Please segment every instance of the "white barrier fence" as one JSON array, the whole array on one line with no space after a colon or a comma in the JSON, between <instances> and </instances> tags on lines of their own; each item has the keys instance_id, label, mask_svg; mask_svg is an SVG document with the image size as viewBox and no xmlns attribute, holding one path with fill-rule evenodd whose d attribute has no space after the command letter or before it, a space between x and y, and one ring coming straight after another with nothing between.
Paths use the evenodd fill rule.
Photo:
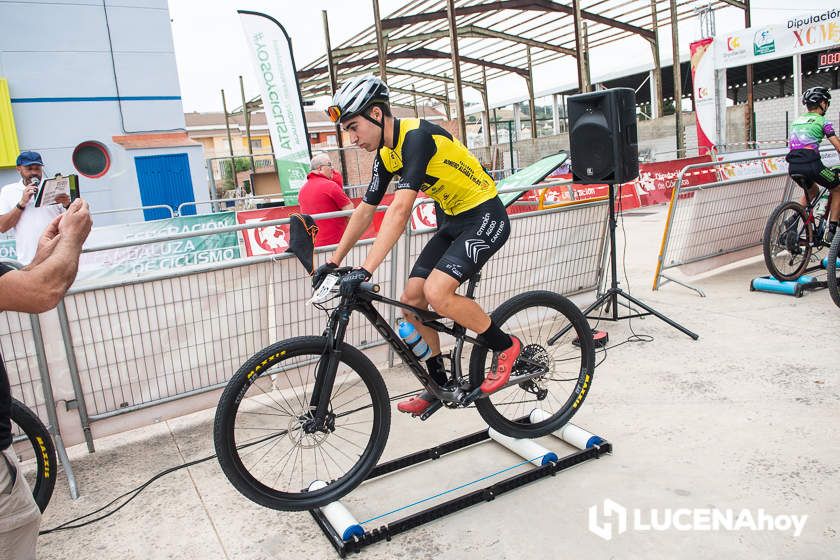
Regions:
<instances>
[{"instance_id":1,"label":"white barrier fence","mask_svg":"<svg viewBox=\"0 0 840 560\"><path fill-rule=\"evenodd\" d=\"M653 289L657 290L665 283L671 281L702 292L665 274L666 270L678 268L687 275L698 274L761 253L763 231L767 220L774 208L802 190L789 179L783 155L774 154L756 157L730 158L724 162L689 165L681 171L672 195L653 282ZM734 177L703 185L685 186L683 177L700 169L707 170L714 167L719 177Z\"/></svg>"},{"instance_id":2,"label":"white barrier fence","mask_svg":"<svg viewBox=\"0 0 840 560\"><path fill-rule=\"evenodd\" d=\"M218 391L243 362L260 348L290 336L321 333L326 317L305 302L311 291L309 278L289 253L166 271L136 279L111 280L70 290L60 311L42 316L45 362L42 369L31 353L19 356L13 348L33 348L36 336L26 327L27 319L15 313L0 313L0 343L15 397L43 413L46 405L40 381L44 372L52 381L57 423L68 446L85 441L92 452L95 438L214 406ZM608 210L606 200L592 200L554 209L512 214L512 237L485 268L477 299L489 310L516 293L537 287L569 294L596 289L601 279ZM411 232L411 227L374 277L389 297L398 298L407 274L403 262L412 261L433 230ZM288 223L287 219L125 242L101 247L101 251ZM380 335L359 316L355 316L347 336L350 343L369 349L382 344ZM372 239L357 244L345 262L360 263Z\"/></svg>"}]
</instances>

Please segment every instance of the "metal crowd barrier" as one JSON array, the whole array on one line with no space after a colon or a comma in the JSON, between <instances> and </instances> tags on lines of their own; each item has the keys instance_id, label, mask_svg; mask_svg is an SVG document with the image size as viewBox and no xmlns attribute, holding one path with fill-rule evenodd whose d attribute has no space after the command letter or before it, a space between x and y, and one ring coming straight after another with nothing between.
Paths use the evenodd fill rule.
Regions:
<instances>
[{"instance_id":1,"label":"metal crowd barrier","mask_svg":"<svg viewBox=\"0 0 840 560\"><path fill-rule=\"evenodd\" d=\"M234 204L234 208L227 208L227 202L246 202L261 200L266 200L282 198L282 193L271 193L262 195L252 195L241 197L221 198L199 201L192 201L184 202L178 205L175 215L179 216L183 215L184 208L193 207L197 209L199 205L211 205L211 212L216 212L232 210L238 210Z\"/></svg>"},{"instance_id":2,"label":"metal crowd barrier","mask_svg":"<svg viewBox=\"0 0 840 560\"><path fill-rule=\"evenodd\" d=\"M701 290L665 275L666 270L760 246L767 218L776 206L791 196L795 187L786 172L777 172L727 180L707 184L685 187L683 181L685 174L700 168L714 167L718 169L733 165L756 164L779 156L735 159L723 162L688 165L679 173L672 196L657 263L653 286L654 291L669 280L694 290L703 295Z\"/></svg>"},{"instance_id":3,"label":"metal crowd barrier","mask_svg":"<svg viewBox=\"0 0 840 560\"><path fill-rule=\"evenodd\" d=\"M319 334L325 325L323 313L304 303L312 294L308 277L292 254L281 254L173 271L131 280L116 280L69 290L66 300L67 318L61 323L71 372L81 390L77 400L88 449L94 449L90 424L103 419L223 387L239 366L258 350L274 342L302 334ZM97 251L290 223L289 218L227 227L205 232L192 232L136 242L109 244L85 252ZM348 332L348 342L362 349L384 343L374 328L357 317ZM395 296L391 272L392 256L385 260L376 277L386 293ZM359 242L347 257L349 262L361 261L364 247L373 243L373 239Z\"/></svg>"},{"instance_id":4,"label":"metal crowd barrier","mask_svg":"<svg viewBox=\"0 0 840 560\"><path fill-rule=\"evenodd\" d=\"M114 209L108 210L103 210L91 212L91 216L95 216L118 213L133 212L140 212L145 210L160 209L169 210L169 218L174 217L175 213L171 206L164 204L158 204L156 205L152 205L129 208Z\"/></svg>"},{"instance_id":5,"label":"metal crowd barrier","mask_svg":"<svg viewBox=\"0 0 840 560\"><path fill-rule=\"evenodd\" d=\"M40 320L38 314L29 314L28 326L25 320L26 314L8 311L0 313L0 345L3 361L10 383L12 396L21 401L41 419L48 419L45 423L53 439L58 457L67 477L70 493L73 500L78 497L77 483L62 439L47 361ZM16 269L24 268L21 263L3 259L2 263ZM12 433L15 443L26 437L21 433Z\"/></svg>"},{"instance_id":6,"label":"metal crowd barrier","mask_svg":"<svg viewBox=\"0 0 840 560\"><path fill-rule=\"evenodd\" d=\"M254 352L276 341L302 334L318 334L323 330L325 314L304 303L311 295L309 278L291 254L279 254L160 272L138 278L118 278L69 289L58 319L75 399L71 405L78 410L83 436L91 453L94 449L93 425L106 419L222 388L231 376ZM568 294L597 288L601 279L608 212L606 200L594 200L549 210L531 211L512 215L512 234L504 248L487 265L478 293L479 301L489 310L518 292L538 287ZM410 265L434 230L413 230L409 230L377 271L375 279L389 297L396 298L404 286ZM286 224L289 218L124 242L85 249L93 252ZM357 315L348 333L348 342L364 349L384 344L378 332ZM373 239L355 245L345 262L359 265ZM20 328L7 330L19 339L14 346L29 347L29 341L40 338L33 332L19 333ZM30 380L33 366L10 369L21 379ZM316 219L350 215L351 211L315 215ZM47 400L40 409L54 416L56 407ZM394 322L396 309L388 309L388 320ZM319 253L330 251L333 247L321 247ZM503 191L528 191L531 187ZM58 341L58 332L49 338Z\"/></svg>"}]
</instances>

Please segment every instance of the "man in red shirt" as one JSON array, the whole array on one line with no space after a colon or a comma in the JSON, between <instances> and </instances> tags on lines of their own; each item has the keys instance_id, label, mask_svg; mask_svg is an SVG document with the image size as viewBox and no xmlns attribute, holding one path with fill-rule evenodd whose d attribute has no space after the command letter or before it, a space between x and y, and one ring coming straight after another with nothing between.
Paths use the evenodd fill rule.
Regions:
<instances>
[{"instance_id":1,"label":"man in red shirt","mask_svg":"<svg viewBox=\"0 0 840 560\"><path fill-rule=\"evenodd\" d=\"M298 197L298 201L302 213L312 215L343 210L354 210L354 205L339 184L334 181L334 171L329 157L325 154L318 154L311 159L311 170L307 177L307 181L300 190ZM321 246L337 244L341 238L348 221L347 217L315 220L319 229L316 239L316 246Z\"/></svg>"}]
</instances>

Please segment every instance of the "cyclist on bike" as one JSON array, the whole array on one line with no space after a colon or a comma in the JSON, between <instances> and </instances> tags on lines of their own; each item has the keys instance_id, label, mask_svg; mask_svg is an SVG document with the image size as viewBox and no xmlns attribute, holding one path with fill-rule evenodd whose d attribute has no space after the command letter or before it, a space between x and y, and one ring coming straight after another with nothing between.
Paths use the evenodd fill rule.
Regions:
<instances>
[{"instance_id":1,"label":"cyclist on bike","mask_svg":"<svg viewBox=\"0 0 840 560\"><path fill-rule=\"evenodd\" d=\"M825 87L817 86L804 91L802 102L809 111L792 122L789 144L790 151L786 157L789 167L787 172L791 175L803 175L810 181L811 185L803 195L800 202L804 206L819 193L818 184L830 189L830 220L825 239L829 244L837 229L840 216L840 196L837 192L837 188L840 184L840 176L836 170L825 166L820 158L819 145L825 136L839 153L840 151L840 141L837 137L831 123L825 118L831 99L829 91Z\"/></svg>"},{"instance_id":2,"label":"cyclist on bike","mask_svg":"<svg viewBox=\"0 0 840 560\"><path fill-rule=\"evenodd\" d=\"M438 230L421 252L410 273L401 302L425 309L430 305L438 313L479 334L479 339L494 352L493 362L480 389L487 395L506 385L522 346L519 339L502 331L475 301L455 293L459 286L480 270L508 239L510 223L493 181L475 157L445 129L422 119L397 119L391 114L388 86L377 77L363 76L349 80L337 91L327 112L331 120L341 124L355 145L376 155L372 168L372 178L362 201L354 211L338 246L327 262L315 271L312 285L317 286L344 258L368 228L393 176L399 175L392 202L386 212L375 241L362 266L347 274L341 281L341 294L350 294L371 277L401 236L411 215L418 192L422 190L437 203ZM415 314L405 311L405 319L412 323L432 350L427 365L430 375L439 385L445 385L447 377L442 358L438 333L422 324ZM426 391L398 404L398 410L419 416L437 400L433 395Z\"/></svg>"}]
</instances>

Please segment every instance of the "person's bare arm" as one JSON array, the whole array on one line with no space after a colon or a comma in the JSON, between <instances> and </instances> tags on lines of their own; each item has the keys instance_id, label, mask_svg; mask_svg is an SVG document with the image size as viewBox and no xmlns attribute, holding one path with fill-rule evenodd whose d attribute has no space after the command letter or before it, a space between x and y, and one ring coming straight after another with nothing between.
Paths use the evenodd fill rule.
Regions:
<instances>
[{"instance_id":1,"label":"person's bare arm","mask_svg":"<svg viewBox=\"0 0 840 560\"><path fill-rule=\"evenodd\" d=\"M354 210L355 207L351 200L351 202L350 203L342 207L341 210L346 211Z\"/></svg>"},{"instance_id":2,"label":"person's bare arm","mask_svg":"<svg viewBox=\"0 0 840 560\"><path fill-rule=\"evenodd\" d=\"M6 232L11 229L15 227L21 216L23 211L16 207L13 207L8 213L0 215L0 232Z\"/></svg>"},{"instance_id":3,"label":"person's bare arm","mask_svg":"<svg viewBox=\"0 0 840 560\"><path fill-rule=\"evenodd\" d=\"M839 137L835 135L833 136L828 137L829 142L830 142L838 153L840 153L840 138L837 138Z\"/></svg>"},{"instance_id":4,"label":"person's bare arm","mask_svg":"<svg viewBox=\"0 0 840 560\"><path fill-rule=\"evenodd\" d=\"M368 228L372 222L377 206L361 202L351 216L340 242L332 255L328 260L339 266L342 261Z\"/></svg>"},{"instance_id":5,"label":"person's bare arm","mask_svg":"<svg viewBox=\"0 0 840 560\"><path fill-rule=\"evenodd\" d=\"M12 271L0 276L0 310L15 311L30 313L41 313L56 306L74 280L78 269L79 258L83 244L89 233L92 223L86 201L76 200L60 220L55 221L59 233L52 238L39 241L39 252L31 265L25 269ZM51 225L44 236L50 233Z\"/></svg>"},{"instance_id":6,"label":"person's bare arm","mask_svg":"<svg viewBox=\"0 0 840 560\"><path fill-rule=\"evenodd\" d=\"M400 189L395 192L394 198L387 210L373 245L362 267L372 274L387 256L402 234L409 218L418 192L411 189Z\"/></svg>"},{"instance_id":7,"label":"person's bare arm","mask_svg":"<svg viewBox=\"0 0 840 560\"><path fill-rule=\"evenodd\" d=\"M0 232L5 232L15 227L17 224L24 210L22 210L17 206L13 206L7 213L0 215ZM25 208L31 198L37 193L38 187L34 184L30 184L25 186L22 196L18 204Z\"/></svg>"}]
</instances>

